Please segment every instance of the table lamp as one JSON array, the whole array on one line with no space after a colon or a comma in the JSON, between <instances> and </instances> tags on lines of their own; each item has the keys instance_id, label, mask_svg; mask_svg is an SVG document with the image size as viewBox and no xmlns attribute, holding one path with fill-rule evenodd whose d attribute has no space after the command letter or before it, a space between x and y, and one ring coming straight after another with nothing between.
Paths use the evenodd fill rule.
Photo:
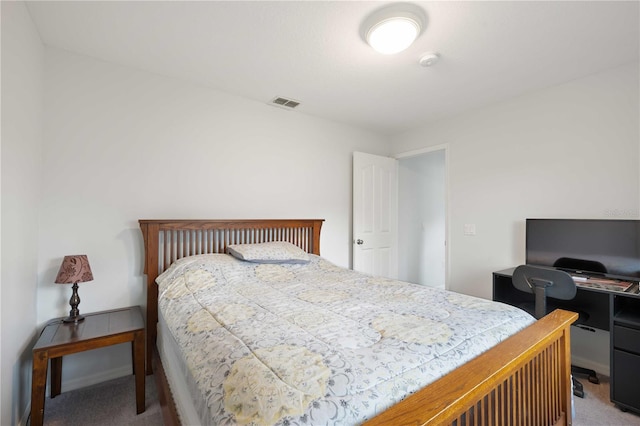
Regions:
<instances>
[{"instance_id":1,"label":"table lamp","mask_svg":"<svg viewBox=\"0 0 640 426\"><path fill-rule=\"evenodd\" d=\"M69 302L71 307L70 315L62 320L65 322L72 322L76 323L85 319L79 313L78 306L80 302L78 294L78 283L83 282L92 281L93 277L88 260L87 255L73 255L64 257L56 278L55 283L60 284L73 284L72 289L72 295Z\"/></svg>"}]
</instances>

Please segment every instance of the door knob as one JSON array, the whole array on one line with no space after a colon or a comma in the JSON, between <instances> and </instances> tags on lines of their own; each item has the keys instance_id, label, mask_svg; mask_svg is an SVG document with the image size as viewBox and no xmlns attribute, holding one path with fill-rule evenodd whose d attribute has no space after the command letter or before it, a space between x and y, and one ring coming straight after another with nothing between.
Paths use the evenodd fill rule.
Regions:
<instances>
[{"instance_id":1,"label":"door knob","mask_svg":"<svg viewBox=\"0 0 640 426\"><path fill-rule=\"evenodd\" d=\"M356 242L357 245L361 245L363 244L363 240L361 239L357 239Z\"/></svg>"}]
</instances>

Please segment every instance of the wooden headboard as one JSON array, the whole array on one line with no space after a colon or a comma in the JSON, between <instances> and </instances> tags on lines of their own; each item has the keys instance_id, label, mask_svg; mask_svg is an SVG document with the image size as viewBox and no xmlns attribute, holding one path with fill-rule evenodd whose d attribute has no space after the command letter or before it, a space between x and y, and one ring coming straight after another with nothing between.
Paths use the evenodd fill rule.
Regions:
<instances>
[{"instance_id":1,"label":"wooden headboard","mask_svg":"<svg viewBox=\"0 0 640 426\"><path fill-rule=\"evenodd\" d=\"M225 253L228 245L282 241L291 242L309 253L320 255L320 235L323 219L205 220L185 220L139 220L144 242L144 272L147 276L146 337L146 374L152 374L151 354L156 342L158 314L158 287L154 280L175 261L186 256L214 253Z\"/></svg>"}]
</instances>

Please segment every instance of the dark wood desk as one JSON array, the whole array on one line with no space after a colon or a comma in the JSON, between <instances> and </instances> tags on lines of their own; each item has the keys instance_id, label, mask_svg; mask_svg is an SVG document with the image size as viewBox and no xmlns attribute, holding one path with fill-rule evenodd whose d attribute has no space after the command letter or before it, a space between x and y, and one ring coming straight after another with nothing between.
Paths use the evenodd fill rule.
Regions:
<instances>
[{"instance_id":1,"label":"dark wood desk","mask_svg":"<svg viewBox=\"0 0 640 426\"><path fill-rule=\"evenodd\" d=\"M578 286L576 297L571 300L552 300L553 308L586 313L586 318L574 324L580 327L595 328L610 332L610 398L620 409L640 412L640 297L636 286L629 292L619 292ZM493 272L493 300L517 306L533 302L534 296L516 289L512 283L513 268Z\"/></svg>"},{"instance_id":2,"label":"dark wood desk","mask_svg":"<svg viewBox=\"0 0 640 426\"><path fill-rule=\"evenodd\" d=\"M62 356L70 354L127 342L132 342L132 357L136 386L136 401L137 415L145 411L145 374L144 370L145 350L145 329L140 307L135 306L128 308L85 314L85 319L77 323L63 323L62 318L51 321L46 325L33 349L33 362L31 408L31 426L39 426L43 424L48 361L51 359L51 399L61 393Z\"/></svg>"}]
</instances>

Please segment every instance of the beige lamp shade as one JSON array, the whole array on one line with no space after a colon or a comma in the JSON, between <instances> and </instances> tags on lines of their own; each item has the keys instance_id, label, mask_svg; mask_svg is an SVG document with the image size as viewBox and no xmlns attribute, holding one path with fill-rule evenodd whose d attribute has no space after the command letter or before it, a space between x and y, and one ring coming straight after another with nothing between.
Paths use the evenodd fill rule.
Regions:
<instances>
[{"instance_id":1,"label":"beige lamp shade","mask_svg":"<svg viewBox=\"0 0 640 426\"><path fill-rule=\"evenodd\" d=\"M72 255L70 256L65 256L58 272L55 283L62 284L74 284L80 282L92 281L93 277L91 269L86 255Z\"/></svg>"}]
</instances>

